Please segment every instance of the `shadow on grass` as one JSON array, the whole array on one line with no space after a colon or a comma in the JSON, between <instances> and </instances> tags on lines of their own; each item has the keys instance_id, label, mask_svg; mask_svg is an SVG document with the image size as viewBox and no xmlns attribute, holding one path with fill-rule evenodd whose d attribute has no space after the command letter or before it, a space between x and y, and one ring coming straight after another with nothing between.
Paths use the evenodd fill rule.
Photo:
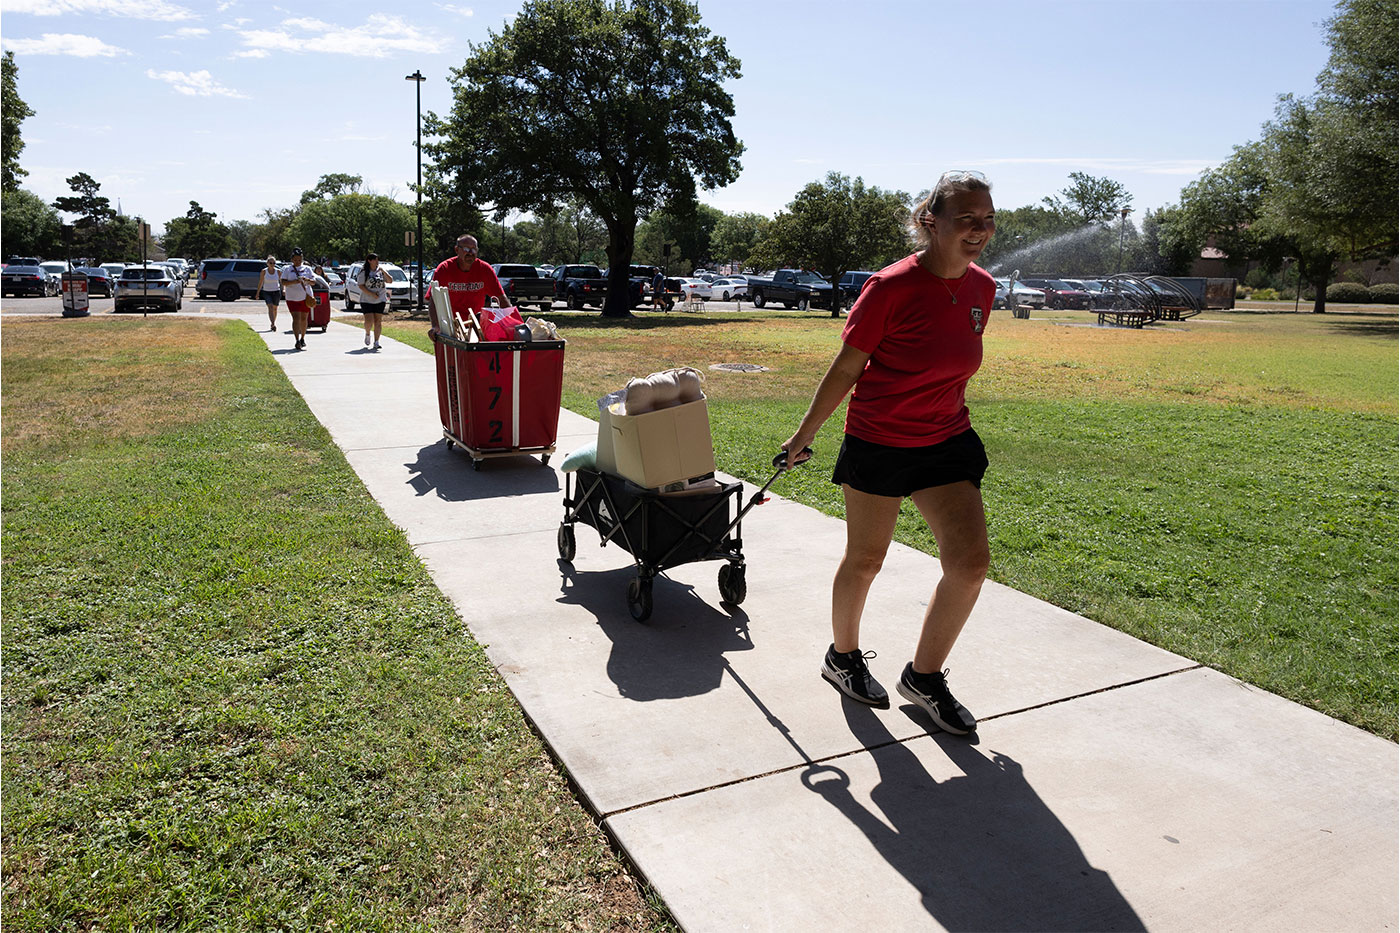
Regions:
<instances>
[{"instance_id":1,"label":"shadow on grass","mask_svg":"<svg viewBox=\"0 0 1400 933\"><path fill-rule=\"evenodd\" d=\"M1396 339L1400 336L1400 320L1393 318L1382 320L1352 321L1338 321L1330 324L1328 329L1333 333L1344 336L1378 337Z\"/></svg>"}]
</instances>

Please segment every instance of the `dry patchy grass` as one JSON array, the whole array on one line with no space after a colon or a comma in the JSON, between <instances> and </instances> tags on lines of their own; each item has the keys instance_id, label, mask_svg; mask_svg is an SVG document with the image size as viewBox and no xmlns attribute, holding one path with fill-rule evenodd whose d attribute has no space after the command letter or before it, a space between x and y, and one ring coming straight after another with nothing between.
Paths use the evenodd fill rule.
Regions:
<instances>
[{"instance_id":1,"label":"dry patchy grass","mask_svg":"<svg viewBox=\"0 0 1400 933\"><path fill-rule=\"evenodd\" d=\"M3 448L49 445L63 438L152 436L175 426L198 423L217 407L207 387L219 381L224 372L218 330L205 321L176 318L147 320L90 317L75 319L51 318L6 318L0 330L6 412L3 421ZM132 341L132 328L140 328L140 341Z\"/></svg>"}]
</instances>

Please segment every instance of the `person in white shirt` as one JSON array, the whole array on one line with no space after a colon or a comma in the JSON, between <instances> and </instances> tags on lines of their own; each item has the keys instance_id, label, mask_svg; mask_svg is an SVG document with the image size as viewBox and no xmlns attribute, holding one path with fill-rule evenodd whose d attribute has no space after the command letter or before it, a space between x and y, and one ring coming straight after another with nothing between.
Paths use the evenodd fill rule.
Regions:
<instances>
[{"instance_id":1,"label":"person in white shirt","mask_svg":"<svg viewBox=\"0 0 1400 933\"><path fill-rule=\"evenodd\" d=\"M383 316L388 303L387 276L379 267L380 263L377 253L372 252L367 255L363 264L356 274L355 278L360 290L365 332L364 342L367 347L373 343L373 350L379 350Z\"/></svg>"},{"instance_id":2,"label":"person in white shirt","mask_svg":"<svg viewBox=\"0 0 1400 933\"><path fill-rule=\"evenodd\" d=\"M312 268L303 262L303 252L299 247L292 251L292 261L281 269L280 278L288 307L292 314L295 349L305 349L305 339L311 310L316 300L314 292L315 286L315 277Z\"/></svg>"},{"instance_id":3,"label":"person in white shirt","mask_svg":"<svg viewBox=\"0 0 1400 933\"><path fill-rule=\"evenodd\" d=\"M273 255L268 255L266 261L267 267L260 271L257 297L261 297L265 301L269 316L270 326L269 331L276 333L276 319L281 297L280 271Z\"/></svg>"}]
</instances>

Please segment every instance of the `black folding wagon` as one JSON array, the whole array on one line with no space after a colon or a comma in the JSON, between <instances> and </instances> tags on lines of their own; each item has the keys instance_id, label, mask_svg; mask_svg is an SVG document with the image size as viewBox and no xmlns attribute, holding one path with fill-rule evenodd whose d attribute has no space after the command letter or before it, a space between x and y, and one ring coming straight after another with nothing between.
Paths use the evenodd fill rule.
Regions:
<instances>
[{"instance_id":1,"label":"black folding wagon","mask_svg":"<svg viewBox=\"0 0 1400 933\"><path fill-rule=\"evenodd\" d=\"M628 584L626 599L630 615L639 622L649 618L653 610L652 583L655 575L681 564L703 561L724 561L717 576L722 601L732 605L741 605L747 594L741 528L743 518L754 506L766 501L765 494L773 482L787 469L785 452L773 460L778 471L744 504L742 483L722 483L713 488L676 493L662 493L642 488L617 475L589 469L566 473L564 501L565 515L557 534L559 556L571 562L576 554L575 524L580 522L598 530L601 546L614 542L634 557L637 574Z\"/></svg>"}]
</instances>

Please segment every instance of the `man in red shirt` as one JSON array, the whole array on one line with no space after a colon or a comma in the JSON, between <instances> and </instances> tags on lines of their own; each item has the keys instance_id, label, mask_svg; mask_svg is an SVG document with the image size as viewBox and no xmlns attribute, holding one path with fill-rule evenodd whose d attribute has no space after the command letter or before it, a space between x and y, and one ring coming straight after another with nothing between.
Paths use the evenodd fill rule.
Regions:
<instances>
[{"instance_id":1,"label":"man in red shirt","mask_svg":"<svg viewBox=\"0 0 1400 933\"><path fill-rule=\"evenodd\" d=\"M507 303L505 293L492 267L478 257L479 244L476 238L470 235L463 235L457 239L454 257L445 260L437 266L433 274L433 284L447 288L452 309L458 318L467 319L468 308L481 314L488 297L496 297L503 308ZM436 333L436 326L430 326L430 333Z\"/></svg>"}]
</instances>

